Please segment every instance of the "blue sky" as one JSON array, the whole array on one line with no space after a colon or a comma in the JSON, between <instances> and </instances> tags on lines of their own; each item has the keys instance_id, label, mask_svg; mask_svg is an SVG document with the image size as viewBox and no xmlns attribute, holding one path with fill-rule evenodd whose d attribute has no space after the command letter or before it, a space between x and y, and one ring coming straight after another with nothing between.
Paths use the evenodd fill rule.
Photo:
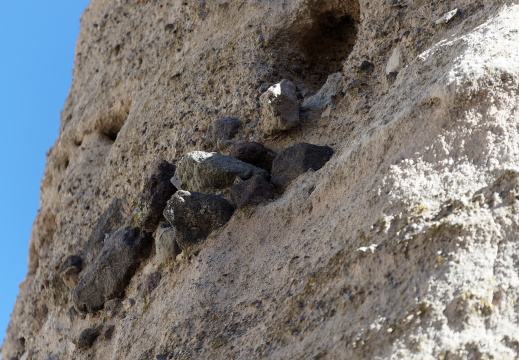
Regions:
<instances>
[{"instance_id":1,"label":"blue sky","mask_svg":"<svg viewBox=\"0 0 519 360\"><path fill-rule=\"evenodd\" d=\"M81 14L88 4L89 0L71 0L55 1L27 0L23 1L0 0L0 144L0 200L0 243L2 247L0 255L0 344L3 343L8 322L18 291L18 285L24 279L27 268L28 245L33 221L39 207L39 188L46 160L45 154L57 138L59 126L59 117L71 84L75 45L79 30Z\"/></svg>"}]
</instances>

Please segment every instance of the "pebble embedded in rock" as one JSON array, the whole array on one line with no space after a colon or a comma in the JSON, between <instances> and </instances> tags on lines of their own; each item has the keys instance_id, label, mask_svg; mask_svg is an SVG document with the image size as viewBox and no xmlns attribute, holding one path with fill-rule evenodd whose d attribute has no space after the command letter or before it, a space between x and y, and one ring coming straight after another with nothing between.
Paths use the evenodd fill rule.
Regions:
<instances>
[{"instance_id":1,"label":"pebble embedded in rock","mask_svg":"<svg viewBox=\"0 0 519 360\"><path fill-rule=\"evenodd\" d=\"M104 303L108 300L123 296L125 289L134 273L141 261L149 255L152 239L150 235L135 227L126 227L116 232L108 238L101 252L96 260L87 270L83 278L75 288L72 295L72 299L75 306L79 311L86 312L94 312L103 308Z\"/></svg>"},{"instance_id":2,"label":"pebble embedded in rock","mask_svg":"<svg viewBox=\"0 0 519 360\"><path fill-rule=\"evenodd\" d=\"M79 350L86 350L92 347L92 346L94 342L100 334L99 331L93 328L87 328L80 333L76 339L76 344Z\"/></svg>"},{"instance_id":3,"label":"pebble embedded in rock","mask_svg":"<svg viewBox=\"0 0 519 360\"><path fill-rule=\"evenodd\" d=\"M178 165L176 174L183 190L210 193L232 186L235 181L237 176L243 180L247 180L254 175L260 175L268 179L270 174L265 170L231 157L215 153L211 153L200 151L194 151L186 154L180 161Z\"/></svg>"},{"instance_id":4,"label":"pebble embedded in rock","mask_svg":"<svg viewBox=\"0 0 519 360\"><path fill-rule=\"evenodd\" d=\"M363 72L369 72L373 70L374 68L374 64L366 60L364 60L359 67L359 70Z\"/></svg>"},{"instance_id":5,"label":"pebble embedded in rock","mask_svg":"<svg viewBox=\"0 0 519 360\"><path fill-rule=\"evenodd\" d=\"M197 192L181 191L177 191L168 202L163 214L166 218L175 229L177 243L183 249L188 246L193 245L203 240L214 230L226 224L231 217L234 211L234 207L226 200L220 196L209 194L202 194Z\"/></svg>"},{"instance_id":6,"label":"pebble embedded in rock","mask_svg":"<svg viewBox=\"0 0 519 360\"><path fill-rule=\"evenodd\" d=\"M342 75L344 74L340 73L334 73L328 76L326 83L322 86L318 93L305 99L302 106L306 110L321 110L327 106L331 106L334 110L335 106L332 100L342 89Z\"/></svg>"},{"instance_id":7,"label":"pebble embedded in rock","mask_svg":"<svg viewBox=\"0 0 519 360\"><path fill-rule=\"evenodd\" d=\"M83 262L81 257L76 255L70 255L64 262L61 268L60 276L65 284L72 291L77 284L79 275L83 267Z\"/></svg>"},{"instance_id":8,"label":"pebble embedded in rock","mask_svg":"<svg viewBox=\"0 0 519 360\"><path fill-rule=\"evenodd\" d=\"M281 82L272 86L264 93L260 96L262 127L266 134L270 134L291 129L299 125L299 105L297 100L296 87L294 83L288 80L282 80Z\"/></svg>"},{"instance_id":9,"label":"pebble embedded in rock","mask_svg":"<svg viewBox=\"0 0 519 360\"><path fill-rule=\"evenodd\" d=\"M115 330L115 325L111 324L107 326L106 326L103 332L103 336L105 340L111 340L113 336L113 334Z\"/></svg>"},{"instance_id":10,"label":"pebble embedded in rock","mask_svg":"<svg viewBox=\"0 0 519 360\"><path fill-rule=\"evenodd\" d=\"M145 182L143 189L138 199L137 210L135 225L148 232L153 232L163 218L162 213L166 205L167 201L173 194L176 190L170 180L175 174L176 167L168 162L163 160L158 160L153 163L149 174L151 174Z\"/></svg>"},{"instance_id":11,"label":"pebble embedded in rock","mask_svg":"<svg viewBox=\"0 0 519 360\"><path fill-rule=\"evenodd\" d=\"M161 264L166 261L170 258L175 258L181 251L176 241L175 229L166 222L158 229L156 238L155 242L157 258ZM167 226L163 225L167 224Z\"/></svg>"},{"instance_id":12,"label":"pebble embedded in rock","mask_svg":"<svg viewBox=\"0 0 519 360\"><path fill-rule=\"evenodd\" d=\"M120 198L114 198L108 207L100 217L93 229L88 239L86 249L86 262L90 264L102 248L107 235L112 233L119 229L123 225L124 219L121 211L123 202Z\"/></svg>"},{"instance_id":13,"label":"pebble embedded in rock","mask_svg":"<svg viewBox=\"0 0 519 360\"><path fill-rule=\"evenodd\" d=\"M239 129L243 124L239 119L233 118L223 118L215 121L209 126L206 138L206 144L211 147L213 147L217 144L218 140L231 140L237 134Z\"/></svg>"},{"instance_id":14,"label":"pebble embedded in rock","mask_svg":"<svg viewBox=\"0 0 519 360\"><path fill-rule=\"evenodd\" d=\"M321 146L305 143L299 143L282 151L279 154L274 160L272 168L272 183L278 186L286 186L294 179L301 174L311 169L315 171L319 170L331 157L333 154L333 149L327 146Z\"/></svg>"},{"instance_id":15,"label":"pebble embedded in rock","mask_svg":"<svg viewBox=\"0 0 519 360\"><path fill-rule=\"evenodd\" d=\"M272 185L262 177L256 175L250 179L235 185L231 187L230 194L233 205L237 208L241 208L250 205L256 205L268 199L274 198L275 193Z\"/></svg>"},{"instance_id":16,"label":"pebble embedded in rock","mask_svg":"<svg viewBox=\"0 0 519 360\"><path fill-rule=\"evenodd\" d=\"M150 293L155 289L158 287L162 278L162 273L157 271L150 274L148 276L144 284L143 289L143 293L146 294Z\"/></svg>"},{"instance_id":17,"label":"pebble embedded in rock","mask_svg":"<svg viewBox=\"0 0 519 360\"><path fill-rule=\"evenodd\" d=\"M275 152L256 142L246 142L233 145L230 150L229 156L233 157L237 159L263 169L270 172L272 167L272 163L277 155Z\"/></svg>"}]
</instances>

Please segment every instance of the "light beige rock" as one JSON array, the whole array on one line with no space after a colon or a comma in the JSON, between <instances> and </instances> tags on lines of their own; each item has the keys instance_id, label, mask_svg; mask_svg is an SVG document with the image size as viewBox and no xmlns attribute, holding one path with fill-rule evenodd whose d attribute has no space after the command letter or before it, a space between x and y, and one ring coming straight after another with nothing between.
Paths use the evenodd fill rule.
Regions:
<instances>
[{"instance_id":1,"label":"light beige rock","mask_svg":"<svg viewBox=\"0 0 519 360\"><path fill-rule=\"evenodd\" d=\"M261 124L266 134L270 134L291 129L299 125L299 104L297 100L296 87L294 83L288 80L282 80L281 82L272 86L260 97L261 111Z\"/></svg>"},{"instance_id":2,"label":"light beige rock","mask_svg":"<svg viewBox=\"0 0 519 360\"><path fill-rule=\"evenodd\" d=\"M404 9L382 1L247 1L172 2L92 0L82 17L71 89L61 116L60 135L50 151L42 184L40 207L31 236L28 273L19 294L1 352L5 360L26 353L43 360L55 355L62 359L145 359L172 352L174 358L209 359L421 359L474 358L514 359L518 357L519 240L518 235L519 93L519 6L512 1L457 0L440 2L406 1ZM69 290L56 271L66 257L83 249L93 226L114 196L125 200L123 211L129 223L149 165L158 155L171 162L190 151L202 150L207 128L215 119L226 116L244 119L238 138L261 136L259 101L262 86L290 77L298 88L317 92L331 73L343 72L344 94L329 117L311 116L292 132L267 139L265 145L277 152L300 141L333 146L337 153L322 170L299 177L272 203L236 211L228 224L211 234L200 249L177 255L178 261L161 265L155 255L146 260L131 279L118 314L66 315L71 306ZM83 329L111 323L116 329L110 342L99 338L88 353L69 344ZM401 46L399 75L390 88L385 88L386 66L395 48ZM150 271L162 271L160 286L144 296L141 290ZM452 9L463 9L463 16L437 27L435 22ZM374 63L374 70L360 79L357 69L364 59ZM346 53L336 33L357 41Z\"/></svg>"}]
</instances>

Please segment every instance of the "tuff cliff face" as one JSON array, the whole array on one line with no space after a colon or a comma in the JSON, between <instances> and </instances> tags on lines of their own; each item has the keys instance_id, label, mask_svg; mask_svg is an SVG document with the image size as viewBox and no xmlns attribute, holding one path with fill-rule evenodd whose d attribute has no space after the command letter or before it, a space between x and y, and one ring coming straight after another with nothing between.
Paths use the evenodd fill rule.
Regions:
<instances>
[{"instance_id":1,"label":"tuff cliff face","mask_svg":"<svg viewBox=\"0 0 519 360\"><path fill-rule=\"evenodd\" d=\"M60 134L50 152L41 187L40 209L31 236L27 279L23 282L1 352L4 359L228 359L343 359L454 359L515 358L519 356L518 291L519 248L519 116L517 111L519 63L519 6L513 1L438 1L298 0L190 1L92 0L82 17L71 90L62 113ZM205 141L214 119L233 117L243 121L234 141L257 141L277 152L299 142L331 146L335 153L321 169L300 175L270 201L236 210L227 224L216 230L193 252L187 247L178 257L159 257L153 240L142 261L134 265L118 299L107 300L102 309L84 313L74 308L73 289L108 248L96 249L92 240L114 233L138 231L139 202L154 164L162 159L174 163L191 150L213 150ZM264 128L260 96L284 78L293 81L301 108L298 127L274 134ZM141 237L160 236L160 228Z\"/></svg>"}]
</instances>

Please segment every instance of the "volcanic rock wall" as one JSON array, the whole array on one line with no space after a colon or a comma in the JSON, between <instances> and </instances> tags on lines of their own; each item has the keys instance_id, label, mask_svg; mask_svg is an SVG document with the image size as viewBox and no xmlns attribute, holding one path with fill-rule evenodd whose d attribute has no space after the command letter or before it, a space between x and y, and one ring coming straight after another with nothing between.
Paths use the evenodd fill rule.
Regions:
<instances>
[{"instance_id":1,"label":"volcanic rock wall","mask_svg":"<svg viewBox=\"0 0 519 360\"><path fill-rule=\"evenodd\" d=\"M331 0L297 0L191 1L93 0L83 14L70 93L61 116L60 135L50 151L41 187L40 207L30 241L28 274L21 286L1 354L4 359L368 359L454 359L515 358L519 356L519 257L519 202L519 116L517 111L519 59L519 6L515 1ZM236 210L228 223L212 233L197 249L163 261L154 247L136 269L120 297L106 302L102 310L84 313L73 306L72 289L97 259L89 251L89 238L132 226L139 200L153 164L159 159L174 163L190 150L212 150L205 141L210 123L227 116L244 122L233 141L257 141L277 152L299 142L331 146L335 153L322 169L302 173L271 201ZM299 126L277 134L263 131L260 95L285 78L294 82L301 107Z\"/></svg>"}]
</instances>

